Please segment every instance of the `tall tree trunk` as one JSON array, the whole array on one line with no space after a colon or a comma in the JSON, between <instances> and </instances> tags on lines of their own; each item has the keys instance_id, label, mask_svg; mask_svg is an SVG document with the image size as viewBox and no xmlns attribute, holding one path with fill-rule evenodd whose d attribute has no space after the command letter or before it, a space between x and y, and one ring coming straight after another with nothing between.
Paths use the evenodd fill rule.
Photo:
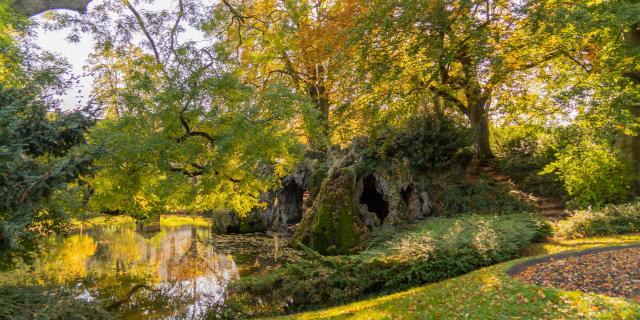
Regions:
<instances>
[{"instance_id":1,"label":"tall tree trunk","mask_svg":"<svg viewBox=\"0 0 640 320\"><path fill-rule=\"evenodd\" d=\"M491 150L488 112L489 98L483 97L469 105L468 116L472 127L475 140L474 144L476 148L478 159L481 162L485 162L493 158L494 156Z\"/></svg>"},{"instance_id":2,"label":"tall tree trunk","mask_svg":"<svg viewBox=\"0 0 640 320\"><path fill-rule=\"evenodd\" d=\"M469 119L472 127L475 139L475 144L478 160L481 163L485 162L494 157L490 147L489 130L489 122L488 111L492 95L492 91L487 88L483 88L479 80L479 76L477 70L477 65L473 59L467 54L468 50L464 49L465 54L461 55L459 59L463 67L463 71L465 76L465 84L464 88L466 103L466 108L465 113Z\"/></svg>"},{"instance_id":3,"label":"tall tree trunk","mask_svg":"<svg viewBox=\"0 0 640 320\"><path fill-rule=\"evenodd\" d=\"M622 152L623 159L632 170L636 174L640 175L640 134L637 133L633 135L628 135L624 134L619 137L617 143L618 146ZM623 34L623 35L627 48L629 54L640 47L640 26L634 26L632 30ZM631 70L624 75L636 86L640 86L640 72L635 70ZM634 105L629 107L629 111L635 119L640 117L640 105Z\"/></svg>"},{"instance_id":4,"label":"tall tree trunk","mask_svg":"<svg viewBox=\"0 0 640 320\"><path fill-rule=\"evenodd\" d=\"M321 141L313 142L311 144L316 144L315 148L319 147L324 150L323 144L331 143L330 142L329 113L329 107L330 105L326 90L323 74L325 69L321 66L317 66L311 73L311 80L308 86L308 94L319 113L319 119L321 127Z\"/></svg>"}]
</instances>

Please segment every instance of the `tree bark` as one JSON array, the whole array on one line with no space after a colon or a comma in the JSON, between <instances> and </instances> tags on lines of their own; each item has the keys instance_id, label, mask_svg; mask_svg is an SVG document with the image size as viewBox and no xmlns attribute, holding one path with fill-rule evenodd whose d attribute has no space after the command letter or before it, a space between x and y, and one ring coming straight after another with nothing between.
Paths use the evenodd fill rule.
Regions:
<instances>
[{"instance_id":1,"label":"tree bark","mask_svg":"<svg viewBox=\"0 0 640 320\"><path fill-rule=\"evenodd\" d=\"M484 88L480 82L475 61L468 54L469 50L465 48L460 56L459 60L463 67L464 79L464 91L466 102L466 110L465 115L469 118L475 139L475 144L478 160L481 164L493 158L493 154L491 150L490 143L489 121L488 112L492 94L492 90L488 88Z\"/></svg>"},{"instance_id":2,"label":"tree bark","mask_svg":"<svg viewBox=\"0 0 640 320\"><path fill-rule=\"evenodd\" d=\"M88 5L92 0L17 0L13 2L13 7L17 12L30 17L50 10L65 9L75 11L81 13L85 13Z\"/></svg>"},{"instance_id":3,"label":"tree bark","mask_svg":"<svg viewBox=\"0 0 640 320\"><path fill-rule=\"evenodd\" d=\"M640 175L640 134L637 133L633 135L622 134L618 139L617 144L621 151L623 159L632 170L636 174ZM622 34L629 54L634 50L640 47L640 26L634 26L631 31L625 32ZM631 70L624 75L636 86L640 86L640 72L635 70ZM640 117L640 105L629 106L629 110L633 117L637 118Z\"/></svg>"},{"instance_id":4,"label":"tree bark","mask_svg":"<svg viewBox=\"0 0 640 320\"><path fill-rule=\"evenodd\" d=\"M308 94L319 113L319 119L321 126L321 134L322 138L320 142L322 144L330 142L329 111L330 103L327 95L323 75L324 69L321 65L310 72L310 82L308 85ZM321 147L320 145L315 147Z\"/></svg>"},{"instance_id":5,"label":"tree bark","mask_svg":"<svg viewBox=\"0 0 640 320\"><path fill-rule=\"evenodd\" d=\"M474 136L475 142L474 142L479 162L485 162L493 158L494 156L491 150L488 111L489 98L482 98L478 101L469 105L468 117L470 121Z\"/></svg>"}]
</instances>

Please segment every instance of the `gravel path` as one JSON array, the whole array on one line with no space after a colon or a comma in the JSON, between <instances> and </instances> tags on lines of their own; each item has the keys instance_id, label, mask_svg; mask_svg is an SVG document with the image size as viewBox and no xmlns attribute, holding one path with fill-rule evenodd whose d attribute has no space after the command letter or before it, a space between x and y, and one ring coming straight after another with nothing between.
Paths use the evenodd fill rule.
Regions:
<instances>
[{"instance_id":1,"label":"gravel path","mask_svg":"<svg viewBox=\"0 0 640 320\"><path fill-rule=\"evenodd\" d=\"M533 284L558 288L571 291L576 290L632 299L640 302L640 247L635 247L621 249L617 248L613 250L585 254L577 253L572 256L563 256L542 261L527 266L513 275L516 279Z\"/></svg>"}]
</instances>

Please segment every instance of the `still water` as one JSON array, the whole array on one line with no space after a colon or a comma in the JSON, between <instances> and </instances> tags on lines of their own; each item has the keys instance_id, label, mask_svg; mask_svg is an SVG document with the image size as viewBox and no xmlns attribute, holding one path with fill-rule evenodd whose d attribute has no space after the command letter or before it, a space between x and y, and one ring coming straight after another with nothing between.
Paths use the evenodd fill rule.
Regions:
<instances>
[{"instance_id":1,"label":"still water","mask_svg":"<svg viewBox=\"0 0 640 320\"><path fill-rule=\"evenodd\" d=\"M149 233L136 232L135 223L121 223L121 224L96 227L77 232L66 237L52 237L47 240L46 248L33 266L29 267L15 276L25 281L45 285L63 286L76 293L79 298L99 303L123 319L164 319L197 318L203 315L210 305L224 303L226 289L230 282L242 275L258 272L278 264L278 239L260 235L242 236L218 236L212 234L209 227L186 225L174 227L161 227L160 231Z\"/></svg>"}]
</instances>

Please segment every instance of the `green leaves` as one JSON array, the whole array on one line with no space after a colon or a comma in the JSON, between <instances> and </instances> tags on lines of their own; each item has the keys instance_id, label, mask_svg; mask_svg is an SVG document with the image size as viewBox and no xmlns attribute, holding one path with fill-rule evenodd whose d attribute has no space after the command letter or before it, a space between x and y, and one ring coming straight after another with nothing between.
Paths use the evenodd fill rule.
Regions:
<instances>
[{"instance_id":1,"label":"green leaves","mask_svg":"<svg viewBox=\"0 0 640 320\"><path fill-rule=\"evenodd\" d=\"M84 134L93 121L89 115L80 111L66 113L56 112L49 109L50 101L43 97L39 82L35 82L21 89L0 86L0 232L0 267L11 265L18 256L28 260L35 245L35 234L61 230L64 226L64 212L49 198L68 183L90 172L95 150L80 147L84 142Z\"/></svg>"},{"instance_id":2,"label":"green leaves","mask_svg":"<svg viewBox=\"0 0 640 320\"><path fill-rule=\"evenodd\" d=\"M581 140L578 144L567 146L565 150L558 154L558 159L548 165L542 173L556 172L562 180L569 195L574 197L572 202L579 207L586 207L592 205L597 208L607 203L625 200L630 190L630 183L633 178L615 151L605 145Z\"/></svg>"}]
</instances>

